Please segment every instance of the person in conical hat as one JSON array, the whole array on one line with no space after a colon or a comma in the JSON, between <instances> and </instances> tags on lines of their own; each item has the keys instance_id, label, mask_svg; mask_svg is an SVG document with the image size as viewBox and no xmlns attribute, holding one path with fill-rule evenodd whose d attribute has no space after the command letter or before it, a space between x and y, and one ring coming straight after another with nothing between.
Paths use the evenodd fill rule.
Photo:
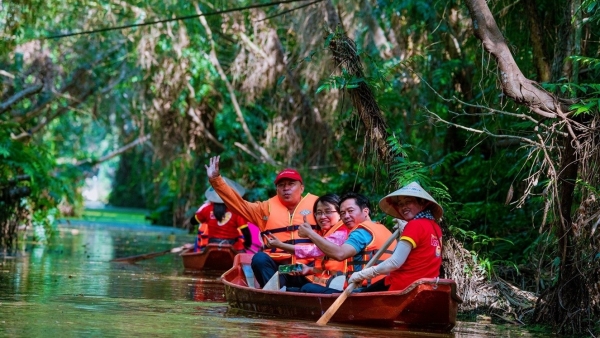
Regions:
<instances>
[{"instance_id":1,"label":"person in conical hat","mask_svg":"<svg viewBox=\"0 0 600 338\"><path fill-rule=\"evenodd\" d=\"M406 196L419 198L430 202L428 208L431 212L434 218L439 221L443 215L443 209L430 194L425 191L417 182L413 182L389 194L380 200L379 205L382 210L387 214L396 218L408 221L402 213L395 208L399 199Z\"/></svg>"},{"instance_id":2,"label":"person in conical hat","mask_svg":"<svg viewBox=\"0 0 600 338\"><path fill-rule=\"evenodd\" d=\"M227 244L233 245L233 248L241 252L252 247L253 241L248 221L238 214L228 209L223 201L211 186L205 192L205 196L207 200L196 212L189 221L193 225L198 225L198 233L196 243L194 247L194 252L201 252L208 243ZM239 195L244 195L245 191L244 187L234 181L224 177L223 178Z\"/></svg>"},{"instance_id":3,"label":"person in conical hat","mask_svg":"<svg viewBox=\"0 0 600 338\"><path fill-rule=\"evenodd\" d=\"M349 283L362 281L380 275L390 274L385 278L367 288L365 292L403 290L417 280L421 278L435 278L439 276L442 259L442 232L436 221L443 216L443 209L430 194L425 191L417 182L413 182L385 196L379 203L380 208L388 215L407 221L399 241L391 257L378 265L364 270L351 276Z\"/></svg>"},{"instance_id":4,"label":"person in conical hat","mask_svg":"<svg viewBox=\"0 0 600 338\"><path fill-rule=\"evenodd\" d=\"M212 186L209 185L209 186L205 192L205 196L208 201L216 203L224 203L220 196L217 193ZM222 176L223 180L234 190L241 196L244 196L245 192L246 191L244 187L238 183L226 177Z\"/></svg>"}]
</instances>

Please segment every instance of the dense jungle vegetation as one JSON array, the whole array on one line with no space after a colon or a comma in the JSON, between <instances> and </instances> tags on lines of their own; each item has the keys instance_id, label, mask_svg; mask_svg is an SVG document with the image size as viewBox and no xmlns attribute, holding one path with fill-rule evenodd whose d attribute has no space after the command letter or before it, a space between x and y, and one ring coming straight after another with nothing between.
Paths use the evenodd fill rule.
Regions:
<instances>
[{"instance_id":1,"label":"dense jungle vegetation","mask_svg":"<svg viewBox=\"0 0 600 338\"><path fill-rule=\"evenodd\" d=\"M220 153L223 173L246 186L248 200L265 199L274 194L273 175L284 167L297 167L305 178L306 191L313 193L359 191L376 200L401 185L418 178L445 206L446 273L462 282L463 309L494 312L507 321L551 324L557 332L599 334L600 305L599 111L600 103L600 0L470 0L254 1L104 0L96 1L14 0L0 3L0 247L11 250L21 225L36 226L38 236L50 235L54 218L82 211L81 191L85 179L104 173L112 179L112 192L106 201L115 206L148 208L156 223L180 226L202 201L207 182L204 166L210 157Z\"/></svg>"}]
</instances>

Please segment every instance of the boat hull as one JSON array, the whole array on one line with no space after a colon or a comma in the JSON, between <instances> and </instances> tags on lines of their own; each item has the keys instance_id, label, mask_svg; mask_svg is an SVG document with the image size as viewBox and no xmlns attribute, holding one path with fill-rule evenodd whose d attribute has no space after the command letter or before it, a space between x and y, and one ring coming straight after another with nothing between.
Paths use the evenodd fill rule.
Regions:
<instances>
[{"instance_id":1,"label":"boat hull","mask_svg":"<svg viewBox=\"0 0 600 338\"><path fill-rule=\"evenodd\" d=\"M432 279L421 279L402 291L363 293L355 293L348 297L332 318L332 322L369 325L388 326L395 326L413 330L423 330L439 332L448 332L455 326L458 304L463 301L456 295L456 285L454 281L445 279L438 280ZM242 270L241 265L250 263L250 258L243 253L235 257L234 266L221 277L225 287L225 297L232 308L253 312L291 318L317 320L333 303L339 295L314 294L263 290L248 287Z\"/></svg>"},{"instance_id":2,"label":"boat hull","mask_svg":"<svg viewBox=\"0 0 600 338\"><path fill-rule=\"evenodd\" d=\"M217 270L224 271L229 269L233 266L234 258L237 253L231 245L224 244L224 245L209 243L203 252L199 253L193 252L193 250L189 249L181 253L180 255L182 259L185 270L197 271L200 270Z\"/></svg>"}]
</instances>

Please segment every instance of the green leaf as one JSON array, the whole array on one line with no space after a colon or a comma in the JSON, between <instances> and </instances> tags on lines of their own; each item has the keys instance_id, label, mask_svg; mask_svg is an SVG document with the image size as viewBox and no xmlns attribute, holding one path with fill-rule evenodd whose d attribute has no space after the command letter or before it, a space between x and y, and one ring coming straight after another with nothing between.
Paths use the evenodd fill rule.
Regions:
<instances>
[{"instance_id":1,"label":"green leaf","mask_svg":"<svg viewBox=\"0 0 600 338\"><path fill-rule=\"evenodd\" d=\"M324 90L329 90L331 87L329 83L325 83L321 85L317 88L316 93L317 94Z\"/></svg>"},{"instance_id":2,"label":"green leaf","mask_svg":"<svg viewBox=\"0 0 600 338\"><path fill-rule=\"evenodd\" d=\"M591 2L588 6L586 10L588 13L592 13L593 12L595 7L597 3L595 2Z\"/></svg>"},{"instance_id":3,"label":"green leaf","mask_svg":"<svg viewBox=\"0 0 600 338\"><path fill-rule=\"evenodd\" d=\"M277 86L281 85L286 78L286 77L287 76L283 75L279 77L277 81Z\"/></svg>"},{"instance_id":4,"label":"green leaf","mask_svg":"<svg viewBox=\"0 0 600 338\"><path fill-rule=\"evenodd\" d=\"M560 90L563 95L567 90L567 86L564 85L560 87Z\"/></svg>"}]
</instances>

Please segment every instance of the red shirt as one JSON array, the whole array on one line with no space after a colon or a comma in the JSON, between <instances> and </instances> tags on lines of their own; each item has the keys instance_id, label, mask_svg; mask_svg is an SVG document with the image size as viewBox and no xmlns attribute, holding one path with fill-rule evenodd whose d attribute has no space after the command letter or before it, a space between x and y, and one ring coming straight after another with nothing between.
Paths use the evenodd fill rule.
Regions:
<instances>
[{"instance_id":1,"label":"red shirt","mask_svg":"<svg viewBox=\"0 0 600 338\"><path fill-rule=\"evenodd\" d=\"M442 251L441 230L435 221L423 218L411 220L407 223L400 239L408 241L412 245L412 249L403 265L398 269L393 271L386 277L385 284L390 286L389 290L391 291L404 289L415 281L421 278L433 278L438 277L442 261Z\"/></svg>"},{"instance_id":2,"label":"red shirt","mask_svg":"<svg viewBox=\"0 0 600 338\"><path fill-rule=\"evenodd\" d=\"M196 220L200 223L207 223L208 229L208 234L209 238L233 239L241 236L239 229L243 228L247 225L247 221L239 215L231 212L232 211L227 211L223 217L222 221L218 221L214 215L213 210L213 204L209 202L201 206L198 210L195 215Z\"/></svg>"}]
</instances>

